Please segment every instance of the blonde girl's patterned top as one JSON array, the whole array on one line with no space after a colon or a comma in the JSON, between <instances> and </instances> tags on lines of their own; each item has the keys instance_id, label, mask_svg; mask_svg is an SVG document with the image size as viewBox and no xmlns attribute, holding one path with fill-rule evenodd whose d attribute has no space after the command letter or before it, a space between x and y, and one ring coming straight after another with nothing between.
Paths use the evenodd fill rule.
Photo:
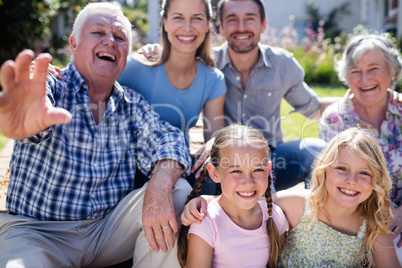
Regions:
<instances>
[{"instance_id":1,"label":"blonde girl's patterned top","mask_svg":"<svg viewBox=\"0 0 402 268\"><path fill-rule=\"evenodd\" d=\"M282 259L278 267L344 267L362 267L362 262L360 258L360 254L362 249L362 243L365 235L366 227L366 220L363 220L359 229L357 236L352 236L344 234L319 221L309 229L310 220L309 215L310 208L308 195L306 198L304 212L299 224L287 233L286 244L281 254Z\"/></svg>"}]
</instances>

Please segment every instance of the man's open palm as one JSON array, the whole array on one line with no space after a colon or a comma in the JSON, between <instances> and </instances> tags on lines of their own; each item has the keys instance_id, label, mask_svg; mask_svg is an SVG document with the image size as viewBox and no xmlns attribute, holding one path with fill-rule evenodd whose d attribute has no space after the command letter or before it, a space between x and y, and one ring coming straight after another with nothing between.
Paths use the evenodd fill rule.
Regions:
<instances>
[{"instance_id":1,"label":"man's open palm","mask_svg":"<svg viewBox=\"0 0 402 268\"><path fill-rule=\"evenodd\" d=\"M31 62L34 58L34 53L30 50L23 50L17 57L15 61L7 61L2 65L0 75L0 83L3 89L0 99L0 129L6 137L17 139L22 139L36 134L55 124L65 124L71 121L71 114L67 111L63 109L54 107L46 98L46 82L48 69L48 65L52 59L51 55L47 54L40 54L35 60L34 72L30 76L30 66Z\"/></svg>"}]
</instances>

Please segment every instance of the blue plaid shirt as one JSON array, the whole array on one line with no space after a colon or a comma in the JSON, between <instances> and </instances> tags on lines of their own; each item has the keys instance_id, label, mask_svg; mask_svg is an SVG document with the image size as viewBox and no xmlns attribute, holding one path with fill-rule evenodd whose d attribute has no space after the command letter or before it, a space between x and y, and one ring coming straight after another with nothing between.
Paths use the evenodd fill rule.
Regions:
<instances>
[{"instance_id":1,"label":"blue plaid shirt","mask_svg":"<svg viewBox=\"0 0 402 268\"><path fill-rule=\"evenodd\" d=\"M49 75L47 83L48 99L55 106L64 108L72 113L72 121L66 125L55 125L36 135L24 140L16 141L10 165L11 174L7 197L7 209L12 212L42 220L70 220L95 219L103 217L123 198L135 188L134 181L137 166L140 171L149 176L155 162L162 159L173 159L182 164L185 170L183 178L189 173L190 165L189 151L181 131L165 122L159 121L159 117L141 95L128 88L123 88L116 81L101 122L96 126L90 107L87 85L73 63L62 71L63 80L61 81Z\"/></svg>"}]
</instances>

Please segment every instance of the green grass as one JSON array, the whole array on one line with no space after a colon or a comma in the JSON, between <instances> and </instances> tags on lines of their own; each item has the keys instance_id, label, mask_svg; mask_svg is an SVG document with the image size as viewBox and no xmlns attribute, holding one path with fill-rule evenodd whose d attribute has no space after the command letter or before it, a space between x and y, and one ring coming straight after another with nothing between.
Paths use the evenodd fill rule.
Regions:
<instances>
[{"instance_id":1,"label":"green grass","mask_svg":"<svg viewBox=\"0 0 402 268\"><path fill-rule=\"evenodd\" d=\"M287 103L284 99L282 99L281 108L281 126L283 133L284 137L284 141L288 141L295 140L308 137L318 137L318 121L315 121L308 119L299 113L288 114L288 112L292 111L293 107ZM341 87L317 86L311 86L316 92L319 97L342 97L345 93L347 88Z\"/></svg>"},{"instance_id":2,"label":"green grass","mask_svg":"<svg viewBox=\"0 0 402 268\"><path fill-rule=\"evenodd\" d=\"M0 131L0 153L5 146L9 139L7 137L3 136L3 135Z\"/></svg>"}]
</instances>

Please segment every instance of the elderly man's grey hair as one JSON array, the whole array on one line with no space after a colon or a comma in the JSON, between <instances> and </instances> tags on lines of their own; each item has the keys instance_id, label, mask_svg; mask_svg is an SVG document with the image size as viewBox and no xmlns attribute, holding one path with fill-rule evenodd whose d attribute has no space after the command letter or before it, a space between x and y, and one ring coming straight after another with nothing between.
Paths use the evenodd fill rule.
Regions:
<instances>
[{"instance_id":1,"label":"elderly man's grey hair","mask_svg":"<svg viewBox=\"0 0 402 268\"><path fill-rule=\"evenodd\" d=\"M123 13L120 5L116 3L102 2L97 2L95 3L90 3L85 6L78 14L74 22L74 23L71 35L75 37L77 44L79 44L82 31L84 25L89 16L96 13L105 14L110 14L119 16L122 20L123 25L127 30L128 36L127 34L129 49L129 54L131 53L132 45L132 27L131 23L128 19ZM72 61L74 60L73 55L70 60Z\"/></svg>"},{"instance_id":2,"label":"elderly man's grey hair","mask_svg":"<svg viewBox=\"0 0 402 268\"><path fill-rule=\"evenodd\" d=\"M399 55L399 51L395 47L392 41L387 34L362 34L352 38L349 42L344 51L342 57L339 61L335 61L336 70L337 70L339 79L348 85L348 69L353 67L363 56L367 51L374 49L380 49L382 53L388 69L390 75L394 77L390 84L390 88L394 88L400 77L401 72L402 68L402 60Z\"/></svg>"}]
</instances>

